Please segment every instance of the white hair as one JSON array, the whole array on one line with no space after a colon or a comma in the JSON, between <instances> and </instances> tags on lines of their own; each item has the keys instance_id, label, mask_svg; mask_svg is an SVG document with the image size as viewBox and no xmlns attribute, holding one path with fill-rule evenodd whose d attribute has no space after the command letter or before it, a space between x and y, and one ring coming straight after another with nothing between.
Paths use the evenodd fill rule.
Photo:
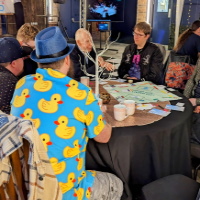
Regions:
<instances>
[{"instance_id":1,"label":"white hair","mask_svg":"<svg viewBox=\"0 0 200 200\"><path fill-rule=\"evenodd\" d=\"M83 39L85 33L86 34L90 37L90 38L92 42L92 37L90 33L90 32L83 28L79 28L76 32L75 34L75 38L76 42L78 39L79 41Z\"/></svg>"}]
</instances>

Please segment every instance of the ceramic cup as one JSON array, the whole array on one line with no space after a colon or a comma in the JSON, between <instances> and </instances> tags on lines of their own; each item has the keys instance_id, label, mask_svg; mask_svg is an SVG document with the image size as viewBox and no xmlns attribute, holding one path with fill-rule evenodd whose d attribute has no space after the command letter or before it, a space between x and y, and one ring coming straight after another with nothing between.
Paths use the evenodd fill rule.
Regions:
<instances>
[{"instance_id":1,"label":"ceramic cup","mask_svg":"<svg viewBox=\"0 0 200 200\"><path fill-rule=\"evenodd\" d=\"M121 104L117 104L115 105L114 106L114 116L115 120L119 121L123 121L127 116L126 114L127 110L125 105Z\"/></svg>"},{"instance_id":2,"label":"ceramic cup","mask_svg":"<svg viewBox=\"0 0 200 200\"><path fill-rule=\"evenodd\" d=\"M85 76L83 76L80 78L80 82L85 85L88 86L89 86L89 77Z\"/></svg>"},{"instance_id":3,"label":"ceramic cup","mask_svg":"<svg viewBox=\"0 0 200 200\"><path fill-rule=\"evenodd\" d=\"M127 115L133 115L135 112L135 101L133 100L124 100L123 104L126 106L127 110Z\"/></svg>"}]
</instances>

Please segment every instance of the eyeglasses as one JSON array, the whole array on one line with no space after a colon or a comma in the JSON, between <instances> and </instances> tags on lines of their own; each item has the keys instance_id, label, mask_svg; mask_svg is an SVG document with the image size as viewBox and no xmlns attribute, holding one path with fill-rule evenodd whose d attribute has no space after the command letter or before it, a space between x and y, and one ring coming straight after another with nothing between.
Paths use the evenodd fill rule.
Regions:
<instances>
[{"instance_id":1,"label":"eyeglasses","mask_svg":"<svg viewBox=\"0 0 200 200\"><path fill-rule=\"evenodd\" d=\"M146 35L135 33L137 32L132 32L133 36L135 35L136 36L141 37L146 36Z\"/></svg>"}]
</instances>

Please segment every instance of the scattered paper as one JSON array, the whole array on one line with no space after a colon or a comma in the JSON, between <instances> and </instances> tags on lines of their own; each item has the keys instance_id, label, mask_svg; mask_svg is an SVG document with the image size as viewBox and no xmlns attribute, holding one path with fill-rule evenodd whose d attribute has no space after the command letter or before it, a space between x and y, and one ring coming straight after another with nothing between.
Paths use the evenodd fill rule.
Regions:
<instances>
[{"instance_id":1,"label":"scattered paper","mask_svg":"<svg viewBox=\"0 0 200 200\"><path fill-rule=\"evenodd\" d=\"M150 109L149 113L156 114L157 115L166 116L170 114L170 112L162 110L156 109L155 108L151 110Z\"/></svg>"},{"instance_id":2,"label":"scattered paper","mask_svg":"<svg viewBox=\"0 0 200 200\"><path fill-rule=\"evenodd\" d=\"M154 105L150 104L137 104L136 109L141 110L146 110L151 109L155 106Z\"/></svg>"},{"instance_id":3,"label":"scattered paper","mask_svg":"<svg viewBox=\"0 0 200 200\"><path fill-rule=\"evenodd\" d=\"M167 90L172 91L177 91L175 89L171 88L167 88Z\"/></svg>"},{"instance_id":4,"label":"scattered paper","mask_svg":"<svg viewBox=\"0 0 200 200\"><path fill-rule=\"evenodd\" d=\"M166 105L165 108L168 109L178 111L182 111L183 112L185 108L186 107L175 106L177 105Z\"/></svg>"},{"instance_id":5,"label":"scattered paper","mask_svg":"<svg viewBox=\"0 0 200 200\"><path fill-rule=\"evenodd\" d=\"M182 107L186 104L184 103L179 102L175 105Z\"/></svg>"}]
</instances>

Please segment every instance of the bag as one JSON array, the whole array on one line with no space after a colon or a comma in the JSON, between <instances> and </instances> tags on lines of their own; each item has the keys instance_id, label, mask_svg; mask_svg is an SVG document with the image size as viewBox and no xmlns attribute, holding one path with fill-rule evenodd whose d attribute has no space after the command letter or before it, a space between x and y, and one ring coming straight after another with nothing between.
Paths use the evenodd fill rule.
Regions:
<instances>
[{"instance_id":1,"label":"bag","mask_svg":"<svg viewBox=\"0 0 200 200\"><path fill-rule=\"evenodd\" d=\"M169 87L184 90L187 80L190 78L194 70L195 66L187 63L181 62L171 62L168 67L165 78L165 80L167 87Z\"/></svg>"}]
</instances>

